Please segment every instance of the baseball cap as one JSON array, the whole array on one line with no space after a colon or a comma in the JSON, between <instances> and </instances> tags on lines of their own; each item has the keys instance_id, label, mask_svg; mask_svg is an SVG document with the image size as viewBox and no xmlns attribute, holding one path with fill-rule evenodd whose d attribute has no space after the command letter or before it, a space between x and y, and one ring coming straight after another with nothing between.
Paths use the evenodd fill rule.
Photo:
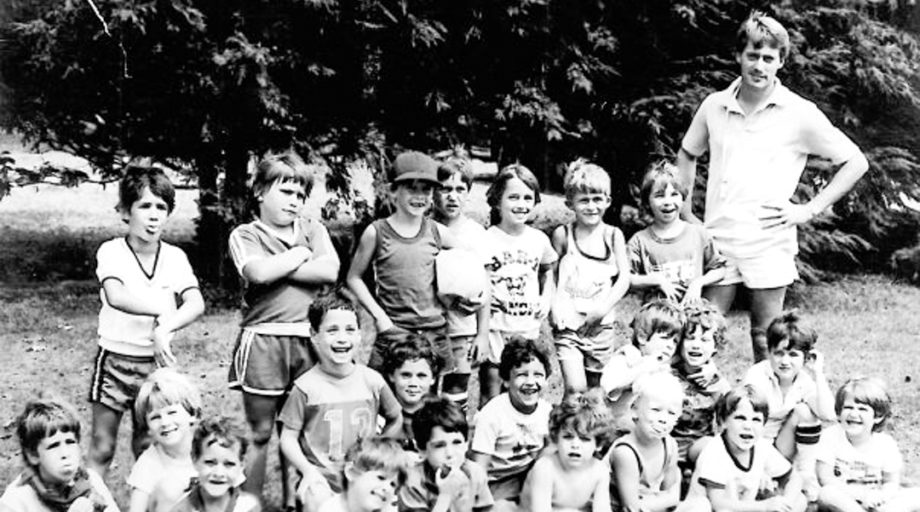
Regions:
<instances>
[{"instance_id":1,"label":"baseball cap","mask_svg":"<svg viewBox=\"0 0 920 512\"><path fill-rule=\"evenodd\" d=\"M393 174L392 183L414 180L423 180L438 184L437 174L438 164L434 159L423 153L416 151L408 151L402 153L397 156L393 164Z\"/></svg>"}]
</instances>

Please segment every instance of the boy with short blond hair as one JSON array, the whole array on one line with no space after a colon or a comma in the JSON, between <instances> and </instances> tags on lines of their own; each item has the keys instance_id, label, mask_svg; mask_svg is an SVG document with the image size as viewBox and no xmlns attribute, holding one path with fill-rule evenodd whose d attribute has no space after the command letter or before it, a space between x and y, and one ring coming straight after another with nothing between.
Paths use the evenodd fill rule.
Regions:
<instances>
[{"instance_id":1,"label":"boy with short blond hair","mask_svg":"<svg viewBox=\"0 0 920 512\"><path fill-rule=\"evenodd\" d=\"M301 209L313 186L313 174L297 154L290 152L265 157L257 164L251 189L255 206L256 219L233 230L229 240L230 253L243 282L242 318L228 377L230 387L241 391L247 420L251 430L253 445L246 468L247 477L246 490L261 496L265 476L268 445L274 429L276 417L293 382L315 363L308 349L310 332L307 322L307 309L316 296L337 279L339 260L326 228L317 220L300 216ZM286 475L288 466L282 457L282 488L286 506L293 506L293 496Z\"/></svg>"},{"instance_id":2,"label":"boy with short blond hair","mask_svg":"<svg viewBox=\"0 0 920 512\"><path fill-rule=\"evenodd\" d=\"M320 506L318 512L397 512L397 494L406 480L409 459L395 440L378 437L360 439L346 454L344 466L339 478L343 483L344 489L342 493L331 497Z\"/></svg>"},{"instance_id":3,"label":"boy with short blond hair","mask_svg":"<svg viewBox=\"0 0 920 512\"><path fill-rule=\"evenodd\" d=\"M575 213L575 222L557 227L552 234L552 247L560 257L558 269L558 283L552 307L552 317L555 330L555 344L567 394L578 393L599 385L601 371L611 356L615 345L613 325L616 305L629 289L630 273L623 233L617 228L603 222L603 217L610 204L610 178L606 171L598 166L580 159L570 164L564 180L566 204Z\"/></svg>"},{"instance_id":4,"label":"boy with short blond hair","mask_svg":"<svg viewBox=\"0 0 920 512\"><path fill-rule=\"evenodd\" d=\"M368 367L354 363L355 350L360 346L360 328L354 304L340 293L333 293L319 298L311 304L308 313L311 329L311 341L318 361L316 365L298 378L279 416L282 429L280 442L282 451L302 476L296 494L308 512L312 512L333 494L343 491L342 469L346 462L345 453L361 439L375 434L378 416L384 417L383 436L398 437L402 418L399 404L381 375Z\"/></svg>"},{"instance_id":5,"label":"boy with short blond hair","mask_svg":"<svg viewBox=\"0 0 920 512\"><path fill-rule=\"evenodd\" d=\"M80 443L81 426L76 411L68 404L57 400L41 399L27 403L22 414L16 419L16 431L23 460L26 465L25 470L10 483L0 498L0 512L118 512L118 507L100 475L90 468L84 468Z\"/></svg>"},{"instance_id":6,"label":"boy with short blond hair","mask_svg":"<svg viewBox=\"0 0 920 512\"><path fill-rule=\"evenodd\" d=\"M437 299L435 280L435 258L442 248L454 247L453 238L444 226L425 217L432 203L433 189L439 185L436 160L418 151L406 151L397 156L393 163L390 184L396 211L386 219L379 219L366 228L359 241L346 278L347 285L359 302L374 318L377 334L368 363L370 368L380 371L384 354L389 344L410 332L423 335L447 363L447 371L454 368L452 348L444 335L447 320L443 307ZM377 294L372 293L363 279L368 268L373 268Z\"/></svg>"},{"instance_id":7,"label":"boy with short blond hair","mask_svg":"<svg viewBox=\"0 0 920 512\"><path fill-rule=\"evenodd\" d=\"M194 429L201 415L202 404L199 391L186 376L171 368L161 368L152 373L140 388L135 405L135 413L144 428L149 432L152 443L138 458L126 480L131 489L129 512L169 512L179 500L197 474L191 455Z\"/></svg>"},{"instance_id":8,"label":"boy with short blond hair","mask_svg":"<svg viewBox=\"0 0 920 512\"><path fill-rule=\"evenodd\" d=\"M115 454L119 427L124 411L134 411L134 400L142 383L157 367L177 363L171 345L174 333L197 319L204 312L204 302L194 273L182 249L160 240L169 216L175 208L175 188L162 169L151 167L129 166L119 184L119 201L117 209L127 227L127 234L105 242L98 248L96 273L101 285L100 296L102 303L98 322L99 348L95 360L90 392L93 419L88 461L91 468L101 475L105 474ZM146 446L147 439L137 417L132 415L132 452L136 458Z\"/></svg>"}]
</instances>

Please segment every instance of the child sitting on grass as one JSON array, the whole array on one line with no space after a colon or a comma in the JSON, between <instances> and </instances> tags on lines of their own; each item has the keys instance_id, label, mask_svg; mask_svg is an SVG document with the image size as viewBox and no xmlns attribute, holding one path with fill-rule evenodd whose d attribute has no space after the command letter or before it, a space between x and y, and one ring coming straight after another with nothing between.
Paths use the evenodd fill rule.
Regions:
<instances>
[{"instance_id":1,"label":"child sitting on grass","mask_svg":"<svg viewBox=\"0 0 920 512\"><path fill-rule=\"evenodd\" d=\"M678 339L682 331L684 322L683 314L677 304L661 299L644 304L635 315L632 322L632 343L619 348L604 367L600 380L600 384L610 400L615 428L619 431L631 430L632 422L628 415L633 396L631 390L633 384L639 377L670 365Z\"/></svg>"},{"instance_id":2,"label":"child sitting on grass","mask_svg":"<svg viewBox=\"0 0 920 512\"><path fill-rule=\"evenodd\" d=\"M579 393L598 386L601 372L614 350L614 308L629 289L630 275L624 236L619 229L603 222L603 216L610 204L610 175L599 166L578 159L569 166L564 181L566 204L576 214L573 224L556 227L552 236L553 247L560 257L557 290L553 301L552 316L555 329L555 344L565 387L566 394Z\"/></svg>"},{"instance_id":3,"label":"child sitting on grass","mask_svg":"<svg viewBox=\"0 0 920 512\"><path fill-rule=\"evenodd\" d=\"M752 366L745 375L744 382L753 386L769 403L769 411L764 428L764 437L772 442L784 457L793 462L804 478L804 488L810 499L817 498L818 486L815 473L815 447L820 438L823 421L831 422L835 420L833 396L823 370L823 354L813 349L818 337L814 331L804 326L795 312L785 312L771 322L767 330L767 359Z\"/></svg>"},{"instance_id":4,"label":"child sitting on grass","mask_svg":"<svg viewBox=\"0 0 920 512\"><path fill-rule=\"evenodd\" d=\"M610 473L602 462L596 458L599 449L607 444L611 431L607 423L608 415L602 391L595 388L582 395L571 396L553 409L550 419L550 435L553 445L547 452L537 460L525 481L521 499L521 509L533 512L583 510L595 512L610 512Z\"/></svg>"},{"instance_id":5,"label":"child sitting on grass","mask_svg":"<svg viewBox=\"0 0 920 512\"><path fill-rule=\"evenodd\" d=\"M374 435L378 415L384 418L383 435L398 438L401 426L400 405L379 373L354 361L355 352L360 342L360 329L354 304L337 292L316 299L309 307L308 316L311 328L311 340L318 361L316 365L298 378L279 416L282 427L280 442L283 453L300 473L302 478L297 488L297 495L308 512L317 510L318 505L343 489L342 469L346 462L345 454L358 440Z\"/></svg>"},{"instance_id":6,"label":"child sitting on grass","mask_svg":"<svg viewBox=\"0 0 920 512\"><path fill-rule=\"evenodd\" d=\"M541 396L551 370L549 356L537 346L535 341L513 336L509 341L500 355L499 374L507 391L489 401L478 415L471 448L471 458L482 466L488 473L490 490L496 502L496 510L513 510L518 502L525 478L546 444L551 406Z\"/></svg>"},{"instance_id":7,"label":"child sitting on grass","mask_svg":"<svg viewBox=\"0 0 920 512\"><path fill-rule=\"evenodd\" d=\"M261 507L257 496L241 491L239 487L245 479L243 472L243 459L248 443L241 429L228 417L211 417L201 421L195 431L192 443L192 457L198 475L187 492L173 508L171 512L261 512Z\"/></svg>"},{"instance_id":8,"label":"child sitting on grass","mask_svg":"<svg viewBox=\"0 0 920 512\"><path fill-rule=\"evenodd\" d=\"M127 480L131 488L129 512L168 512L179 500L197 474L191 455L193 431L201 415L202 402L198 390L186 376L170 368L162 368L153 372L141 387L135 405L135 413L143 427L149 431L152 443L139 457L132 468Z\"/></svg>"},{"instance_id":9,"label":"child sitting on grass","mask_svg":"<svg viewBox=\"0 0 920 512\"><path fill-rule=\"evenodd\" d=\"M716 405L716 416L721 434L707 444L698 457L687 498L678 509L682 512L712 510L721 511L757 510L797 512L805 511L807 500L801 489L801 479L788 460L775 448L770 440L763 437L764 426L769 414L769 403L750 385L731 389L720 397Z\"/></svg>"},{"instance_id":10,"label":"child sitting on grass","mask_svg":"<svg viewBox=\"0 0 920 512\"><path fill-rule=\"evenodd\" d=\"M613 510L660 512L672 510L680 500L681 479L678 464L678 450L676 441L669 435L680 414L684 396L682 384L673 374L665 369L641 376L634 383L634 397L631 407L633 426L631 431L614 442L608 455L612 489L610 493Z\"/></svg>"},{"instance_id":11,"label":"child sitting on grass","mask_svg":"<svg viewBox=\"0 0 920 512\"><path fill-rule=\"evenodd\" d=\"M726 320L715 306L706 300L689 304L683 308L686 321L677 350L677 357L674 363L674 370L684 386L685 395L681 414L671 434L677 442L680 454L679 461L681 467L691 469L704 444L714 435L715 404L719 397L730 389L731 385L720 373L714 358L718 350L725 344Z\"/></svg>"},{"instance_id":12,"label":"child sitting on grass","mask_svg":"<svg viewBox=\"0 0 920 512\"><path fill-rule=\"evenodd\" d=\"M22 414L16 419L16 431L25 468L7 487L0 499L0 512L118 512L118 507L100 475L92 469L84 467L80 442L81 425L77 413L69 404L54 400L42 399L27 403Z\"/></svg>"},{"instance_id":13,"label":"child sitting on grass","mask_svg":"<svg viewBox=\"0 0 920 512\"><path fill-rule=\"evenodd\" d=\"M838 390L835 401L838 423L824 431L818 444L816 470L821 489L818 500L819 506L833 512L861 512L874 511L895 512L920 511L920 488L901 488L903 458L895 440L882 430L891 414L891 400L881 379L856 377L849 380Z\"/></svg>"},{"instance_id":14,"label":"child sitting on grass","mask_svg":"<svg viewBox=\"0 0 920 512\"><path fill-rule=\"evenodd\" d=\"M409 465L408 458L396 440L384 438L367 438L358 441L350 447L344 458L343 470L338 479L343 482L343 492L328 499L319 507L318 512L397 512L397 493L406 480L406 475Z\"/></svg>"},{"instance_id":15,"label":"child sitting on grass","mask_svg":"<svg viewBox=\"0 0 920 512\"><path fill-rule=\"evenodd\" d=\"M405 484L399 491L399 508L401 512L476 512L492 509L493 498L488 486L488 478L484 469L479 465L466 459L469 429L465 415L459 405L446 398L442 397L428 400L416 415L413 426L423 459L410 467Z\"/></svg>"},{"instance_id":16,"label":"child sitting on grass","mask_svg":"<svg viewBox=\"0 0 920 512\"><path fill-rule=\"evenodd\" d=\"M415 414L424 404L425 399L430 396L438 378L443 362L439 355L432 350L426 339L416 334L409 334L405 340L397 341L388 347L384 358L383 367L384 375L402 409L402 435L401 440L404 449L414 452L422 451L416 443L412 427Z\"/></svg>"}]
</instances>

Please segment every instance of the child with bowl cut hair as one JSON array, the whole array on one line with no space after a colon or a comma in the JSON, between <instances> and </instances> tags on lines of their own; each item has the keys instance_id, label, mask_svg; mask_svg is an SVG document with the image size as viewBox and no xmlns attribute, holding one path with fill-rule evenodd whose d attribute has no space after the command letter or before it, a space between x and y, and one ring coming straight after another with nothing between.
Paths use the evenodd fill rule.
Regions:
<instances>
[{"instance_id":1,"label":"child with bowl cut hair","mask_svg":"<svg viewBox=\"0 0 920 512\"><path fill-rule=\"evenodd\" d=\"M595 512L610 512L610 473L605 465L597 457L598 453L606 447L612 434L608 424L609 416L602 391L595 388L583 394L570 396L553 409L550 418L550 437L553 445L536 462L525 480L521 500L521 509L534 512L551 511L588 510Z\"/></svg>"},{"instance_id":2,"label":"child with bowl cut hair","mask_svg":"<svg viewBox=\"0 0 920 512\"><path fill-rule=\"evenodd\" d=\"M135 414L140 419L142 427L149 431L152 443L139 457L131 469L127 482L131 488L129 512L168 512L181 498L197 474L191 455L194 430L201 416L202 404L200 393L188 377L171 368L160 368L152 373L140 388L135 405Z\"/></svg>"},{"instance_id":3,"label":"child with bowl cut hair","mask_svg":"<svg viewBox=\"0 0 920 512\"><path fill-rule=\"evenodd\" d=\"M721 396L716 405L716 414L720 435L707 444L699 455L686 500L680 504L679 511L725 510L779 510L798 512L806 510L807 498L801 491L801 479L790 463L769 441L762 436L765 422L769 415L769 403L751 385L734 388Z\"/></svg>"},{"instance_id":4,"label":"child with bowl cut hair","mask_svg":"<svg viewBox=\"0 0 920 512\"><path fill-rule=\"evenodd\" d=\"M838 423L824 431L818 444L816 470L821 489L818 499L819 506L832 512L897 511L920 511L920 489L913 487L901 487L903 459L895 440L882 430L891 414L891 401L884 382L876 378L857 377L850 379L838 390L835 401Z\"/></svg>"},{"instance_id":5,"label":"child with bowl cut hair","mask_svg":"<svg viewBox=\"0 0 920 512\"><path fill-rule=\"evenodd\" d=\"M556 293L553 301L552 318L555 329L555 344L567 394L578 393L599 385L601 371L614 350L614 307L629 289L630 276L624 236L619 229L603 222L603 216L610 205L610 178L607 172L598 166L579 159L569 165L564 181L566 204L576 214L573 224L556 227L552 236L553 247L560 257Z\"/></svg>"},{"instance_id":6,"label":"child with bowl cut hair","mask_svg":"<svg viewBox=\"0 0 920 512\"><path fill-rule=\"evenodd\" d=\"M90 468L84 467L80 445L81 425L76 411L67 403L51 399L41 399L28 402L16 421L16 432L25 468L6 488L0 499L0 512L118 512L118 507L100 475Z\"/></svg>"},{"instance_id":7,"label":"child with bowl cut hair","mask_svg":"<svg viewBox=\"0 0 920 512\"><path fill-rule=\"evenodd\" d=\"M312 191L314 178L310 169L295 152L267 156L257 163L251 187L256 219L233 229L228 242L230 254L243 283L240 329L233 352L228 378L230 388L241 391L246 419L252 432L253 445L246 463L246 490L261 496L265 477L268 445L273 434L277 415L294 381L315 363L309 349L308 307L322 291L336 280L340 263L326 228L316 219L300 216L305 199ZM294 506L294 497L287 476L289 465L281 454L282 491L286 506Z\"/></svg>"},{"instance_id":8,"label":"child with bowl cut hair","mask_svg":"<svg viewBox=\"0 0 920 512\"><path fill-rule=\"evenodd\" d=\"M628 251L633 273L630 282L632 287L644 291L646 299L661 297L686 304L701 299L703 288L720 281L724 275L725 260L718 252L711 238L702 225L689 223L679 218L683 203L688 200L688 190L680 178L678 169L670 163L662 161L653 165L643 178L640 191L642 203L652 216L652 224L638 232L629 240Z\"/></svg>"}]
</instances>

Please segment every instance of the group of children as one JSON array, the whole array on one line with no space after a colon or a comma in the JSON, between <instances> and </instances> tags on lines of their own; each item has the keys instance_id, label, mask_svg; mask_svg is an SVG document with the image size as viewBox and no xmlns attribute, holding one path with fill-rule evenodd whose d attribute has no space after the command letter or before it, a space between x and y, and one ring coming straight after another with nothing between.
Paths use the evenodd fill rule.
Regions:
<instances>
[{"instance_id":1,"label":"group of children","mask_svg":"<svg viewBox=\"0 0 920 512\"><path fill-rule=\"evenodd\" d=\"M199 391L173 368L172 335L203 313L203 300L183 251L159 239L174 202L173 186L159 169L131 167L121 182L119 209L129 233L99 247L97 273L102 285L99 340L90 396L93 415L88 465L81 462L80 421L70 406L47 398L26 405L17 429L26 468L0 499L0 511L118 510L103 480L112 458L122 413L132 413L135 463L128 478L131 511L259 511L269 439L278 428L283 466L297 472L282 475L285 508L324 512L398 510L476 511L487 510L804 510L810 501L831 510L916 510L919 491L900 487L901 457L894 440L880 430L892 412L884 386L876 379L853 378L832 395L814 335L793 312L776 318L767 331L769 358L751 367L739 388L720 374L715 356L726 340L724 314L700 298L702 288L721 279L724 262L703 228L679 219L688 190L670 164L655 165L642 180L641 195L653 222L626 242L622 232L602 220L610 201L610 175L594 164L576 160L565 175L565 197L575 219L548 235L528 225L541 194L535 176L519 163L500 170L487 193L491 223L487 230L465 215L473 178L470 162L456 157L440 163L419 152L406 152L394 159L391 181L394 214L371 224L360 237L345 281L349 290L328 290L339 274L340 260L322 223L299 214L313 183L308 167L294 154L269 157L258 163L252 185L257 219L232 231L228 249L244 283L244 306L228 381L242 392L248 437L227 417L203 417ZM542 398L553 364L538 339L548 318L565 389L563 401L555 407ZM633 287L646 298L631 322L632 340L624 344L616 336L617 303ZM363 341L359 305L369 313L375 328L367 365L360 364ZM480 409L468 425L470 375L478 366Z\"/></svg>"}]
</instances>

